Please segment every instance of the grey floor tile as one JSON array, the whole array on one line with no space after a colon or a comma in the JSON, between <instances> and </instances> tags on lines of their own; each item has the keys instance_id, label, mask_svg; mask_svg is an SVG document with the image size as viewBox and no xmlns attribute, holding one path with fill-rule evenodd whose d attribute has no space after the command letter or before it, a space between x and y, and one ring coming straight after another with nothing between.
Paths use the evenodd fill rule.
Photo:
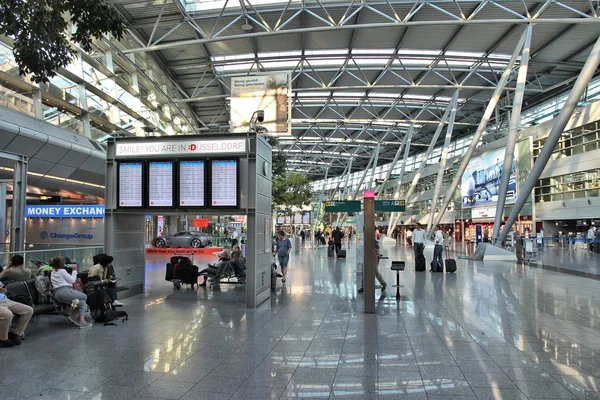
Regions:
<instances>
[{"instance_id":1,"label":"grey floor tile","mask_svg":"<svg viewBox=\"0 0 600 400\"><path fill-rule=\"evenodd\" d=\"M139 387L116 386L108 384L105 384L88 393L85 394L79 399L84 400L128 400L139 393L143 389Z\"/></svg>"},{"instance_id":2,"label":"grey floor tile","mask_svg":"<svg viewBox=\"0 0 600 400\"><path fill-rule=\"evenodd\" d=\"M318 382L333 383L336 376L337 367L333 368L321 367L307 367L299 366L296 370L293 376L296 379L308 382Z\"/></svg>"},{"instance_id":3,"label":"grey floor tile","mask_svg":"<svg viewBox=\"0 0 600 400\"><path fill-rule=\"evenodd\" d=\"M516 388L516 386L512 380L505 374L496 374L474 373L464 373L465 378L471 387L488 387L511 388Z\"/></svg>"},{"instance_id":4,"label":"grey floor tile","mask_svg":"<svg viewBox=\"0 0 600 400\"><path fill-rule=\"evenodd\" d=\"M84 393L76 391L69 391L50 388L52 389L47 389L38 394L31 396L31 399L38 399L59 400L76 400L84 396Z\"/></svg>"},{"instance_id":5,"label":"grey floor tile","mask_svg":"<svg viewBox=\"0 0 600 400\"><path fill-rule=\"evenodd\" d=\"M63 390L77 391L82 392L89 392L93 390L110 381L112 377L105 376L80 374L72 377L60 383L53 386L53 388Z\"/></svg>"},{"instance_id":6,"label":"grey floor tile","mask_svg":"<svg viewBox=\"0 0 600 400\"><path fill-rule=\"evenodd\" d=\"M475 394L479 400L528 400L526 396L518 389L494 388L472 388Z\"/></svg>"},{"instance_id":7,"label":"grey floor tile","mask_svg":"<svg viewBox=\"0 0 600 400\"><path fill-rule=\"evenodd\" d=\"M420 372L423 379L432 379L437 378L452 379L461 380L465 378L461 370L456 366L420 366Z\"/></svg>"},{"instance_id":8,"label":"grey floor tile","mask_svg":"<svg viewBox=\"0 0 600 400\"><path fill-rule=\"evenodd\" d=\"M428 396L433 395L443 395L447 396L452 395L458 395L462 396L467 395L467 396L474 395L474 393L471 387L466 380L442 379L424 379L424 386Z\"/></svg>"},{"instance_id":9,"label":"grey floor tile","mask_svg":"<svg viewBox=\"0 0 600 400\"><path fill-rule=\"evenodd\" d=\"M165 374L156 372L131 371L126 374L110 378L106 383L111 385L120 386L146 387L162 377Z\"/></svg>"},{"instance_id":10,"label":"grey floor tile","mask_svg":"<svg viewBox=\"0 0 600 400\"><path fill-rule=\"evenodd\" d=\"M236 391L230 399L235 400L276 400L280 398L283 393L285 389L283 388L266 387L256 386L242 386Z\"/></svg>"},{"instance_id":11,"label":"grey floor tile","mask_svg":"<svg viewBox=\"0 0 600 400\"><path fill-rule=\"evenodd\" d=\"M216 393L204 392L200 392L188 391L184 396L179 399L182 400L228 400L233 394Z\"/></svg>"},{"instance_id":12,"label":"grey floor tile","mask_svg":"<svg viewBox=\"0 0 600 400\"><path fill-rule=\"evenodd\" d=\"M526 381L517 381L516 383L518 387L527 397L532 398L562 399L576 399L576 396L559 383L549 382L544 382L542 385L538 382Z\"/></svg>"},{"instance_id":13,"label":"grey floor tile","mask_svg":"<svg viewBox=\"0 0 600 400\"><path fill-rule=\"evenodd\" d=\"M159 398L172 399L179 399L192 388L196 384L188 382L173 382L157 381L148 386L138 393L138 396L150 398L155 397Z\"/></svg>"}]
</instances>

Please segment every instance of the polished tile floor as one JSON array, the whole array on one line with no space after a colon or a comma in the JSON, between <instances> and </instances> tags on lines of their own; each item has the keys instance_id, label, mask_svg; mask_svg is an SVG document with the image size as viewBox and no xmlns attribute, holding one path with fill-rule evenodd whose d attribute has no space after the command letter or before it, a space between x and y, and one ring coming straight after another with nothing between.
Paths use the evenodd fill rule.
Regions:
<instances>
[{"instance_id":1,"label":"polished tile floor","mask_svg":"<svg viewBox=\"0 0 600 400\"><path fill-rule=\"evenodd\" d=\"M402 299L396 302L394 289L390 287L386 298L377 290L377 314L363 315L362 295L357 295L354 248L350 248L347 260L327 259L325 248L306 250L292 257L290 275L284 287L280 283L271 301L253 312L242 308L243 287L223 285L220 290L176 291L164 279L164 260L148 259L146 294L123 300L132 320L118 326L95 326L90 330L74 330L63 317L43 316L30 325L26 342L18 348L0 349L0 398L65 399L286 399L290 398L373 399L600 399L600 285L594 280L530 267L499 262L489 263L458 260L458 274L414 273L410 248L383 246L383 253L391 258L380 264L389 285L396 279L388 269L391 259L407 260L409 268L402 275Z\"/></svg>"}]
</instances>

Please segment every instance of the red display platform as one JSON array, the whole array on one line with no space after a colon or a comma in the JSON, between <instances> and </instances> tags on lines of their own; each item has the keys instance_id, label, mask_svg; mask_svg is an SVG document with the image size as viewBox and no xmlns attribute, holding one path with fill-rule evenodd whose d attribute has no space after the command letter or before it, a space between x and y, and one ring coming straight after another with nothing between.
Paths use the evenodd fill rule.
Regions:
<instances>
[{"instance_id":1,"label":"red display platform","mask_svg":"<svg viewBox=\"0 0 600 400\"><path fill-rule=\"evenodd\" d=\"M162 255L166 255L177 256L181 255L185 256L192 255L199 255L204 254L211 255L216 252L224 251L224 248L220 247L191 248L160 248L150 247L145 249L146 255L155 255L153 254Z\"/></svg>"}]
</instances>

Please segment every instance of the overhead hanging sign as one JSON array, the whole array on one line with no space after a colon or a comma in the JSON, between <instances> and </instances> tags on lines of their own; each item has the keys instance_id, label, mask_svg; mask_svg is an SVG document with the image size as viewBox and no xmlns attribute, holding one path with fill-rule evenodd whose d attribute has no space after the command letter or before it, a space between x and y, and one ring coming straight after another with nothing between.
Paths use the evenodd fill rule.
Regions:
<instances>
[{"instance_id":1,"label":"overhead hanging sign","mask_svg":"<svg viewBox=\"0 0 600 400\"><path fill-rule=\"evenodd\" d=\"M34 218L32 217L47 218L68 218L72 217L83 218L104 218L104 205L77 205L73 206L67 205L30 205L25 207L25 217Z\"/></svg>"},{"instance_id":2,"label":"overhead hanging sign","mask_svg":"<svg viewBox=\"0 0 600 400\"><path fill-rule=\"evenodd\" d=\"M485 208L474 208L471 210L473 219L491 218L495 218L496 212L496 208L494 207L487 207Z\"/></svg>"},{"instance_id":3,"label":"overhead hanging sign","mask_svg":"<svg viewBox=\"0 0 600 400\"><path fill-rule=\"evenodd\" d=\"M148 141L147 142L131 141L120 141L115 144L116 157L162 156L193 156L197 155L242 154L246 152L246 138L240 138L238 139L193 140Z\"/></svg>"},{"instance_id":4,"label":"overhead hanging sign","mask_svg":"<svg viewBox=\"0 0 600 400\"><path fill-rule=\"evenodd\" d=\"M361 212L361 202L359 199L354 201L325 201L325 212Z\"/></svg>"},{"instance_id":5,"label":"overhead hanging sign","mask_svg":"<svg viewBox=\"0 0 600 400\"><path fill-rule=\"evenodd\" d=\"M405 212L405 200L375 200L374 208L376 212Z\"/></svg>"}]
</instances>

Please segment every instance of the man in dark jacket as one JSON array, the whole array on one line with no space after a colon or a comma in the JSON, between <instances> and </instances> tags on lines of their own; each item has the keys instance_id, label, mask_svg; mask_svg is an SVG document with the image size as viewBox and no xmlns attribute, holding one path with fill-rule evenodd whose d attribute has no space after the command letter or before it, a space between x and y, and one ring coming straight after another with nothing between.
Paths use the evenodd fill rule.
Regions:
<instances>
[{"instance_id":1,"label":"man in dark jacket","mask_svg":"<svg viewBox=\"0 0 600 400\"><path fill-rule=\"evenodd\" d=\"M334 243L336 256L338 252L340 249L341 251L342 241L344 234L341 232L340 227L336 227L334 231L332 233L332 238Z\"/></svg>"}]
</instances>

